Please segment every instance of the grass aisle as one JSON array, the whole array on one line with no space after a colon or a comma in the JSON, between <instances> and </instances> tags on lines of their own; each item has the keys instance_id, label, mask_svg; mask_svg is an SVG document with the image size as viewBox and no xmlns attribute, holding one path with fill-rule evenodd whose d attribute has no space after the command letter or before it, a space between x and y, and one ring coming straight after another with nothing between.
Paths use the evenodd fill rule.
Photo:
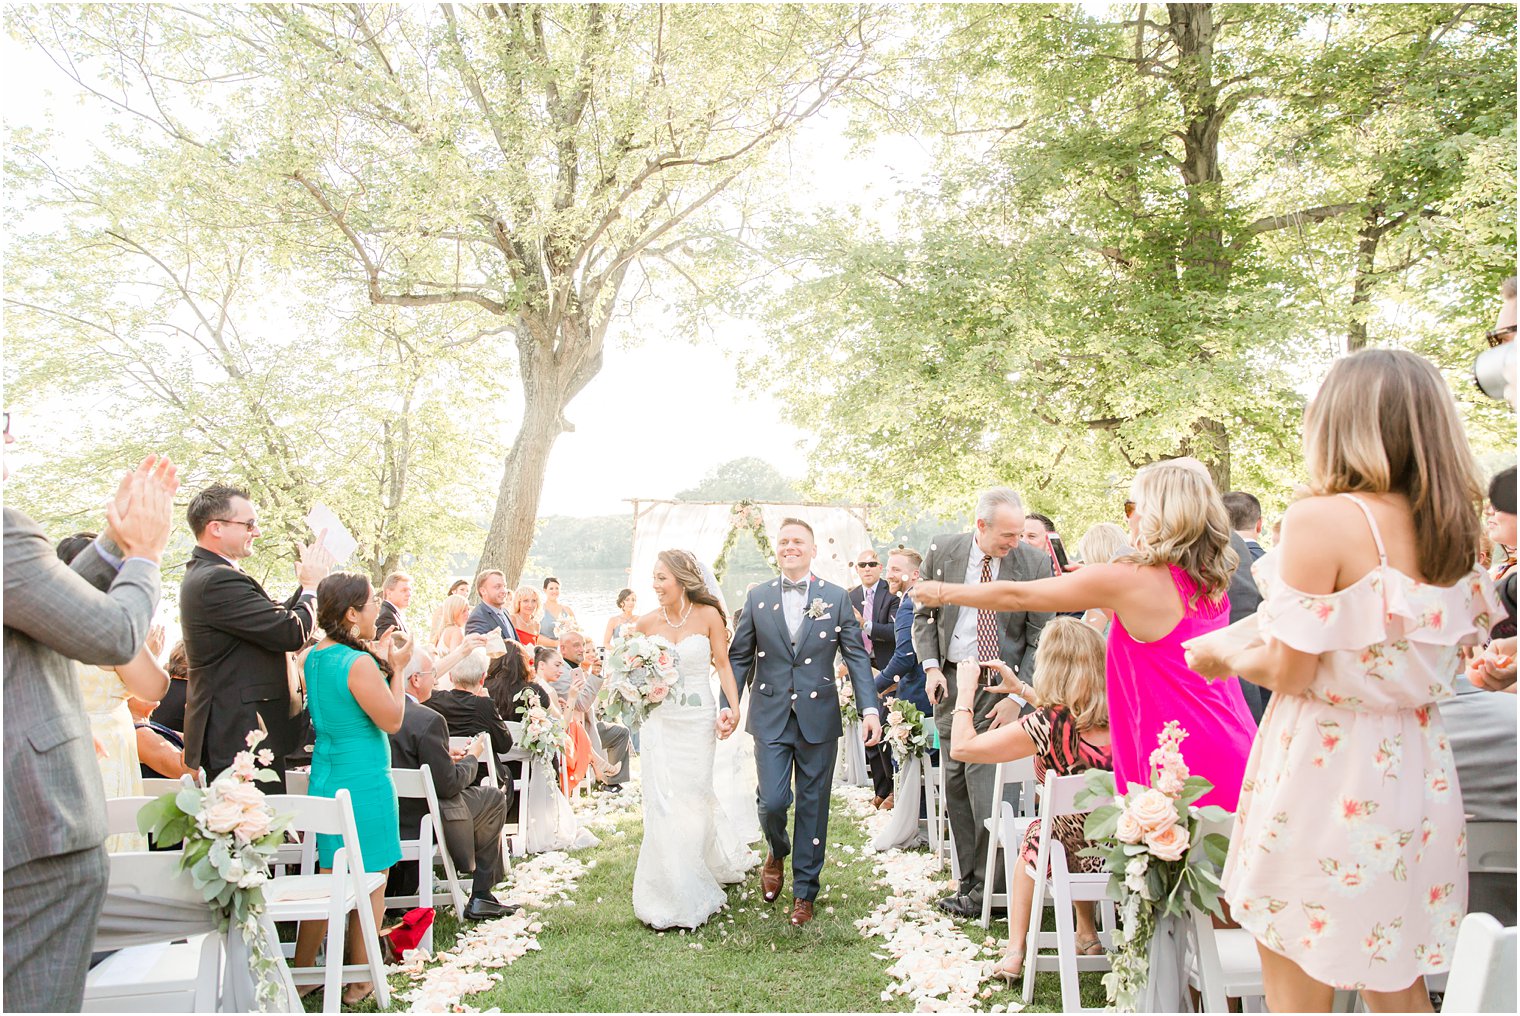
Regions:
<instances>
[{"instance_id":1,"label":"grass aisle","mask_svg":"<svg viewBox=\"0 0 1520 1016\"><path fill-rule=\"evenodd\" d=\"M913 1003L903 996L881 997L890 986L881 938L863 938L854 921L870 914L884 897L871 856L863 854L866 830L837 793L831 811L831 840L815 922L798 930L785 923L791 896L769 905L759 899L758 868L746 882L729 889L730 906L697 932L651 932L632 913L631 889L642 832L641 812L633 808L594 828L603 844L573 856L597 864L582 875L568 905L562 902L537 911L539 949L500 969L497 984L462 1000L476 1010L621 1012L688 1011L741 1012L906 1011ZM1032 1012L1060 1012L1059 987L1054 973L1040 977ZM998 989L979 1002L981 1011L1018 1011L1018 990ZM452 947L457 930L451 917L441 914L435 932L439 952ZM1102 1004L1096 974L1084 976L1084 1005ZM973 920L959 924L970 941L982 943L988 934ZM410 989L411 979L399 974L391 979L397 994ZM994 924L994 934L1005 935L1005 925ZM372 1000L359 1008L374 1011Z\"/></svg>"}]
</instances>

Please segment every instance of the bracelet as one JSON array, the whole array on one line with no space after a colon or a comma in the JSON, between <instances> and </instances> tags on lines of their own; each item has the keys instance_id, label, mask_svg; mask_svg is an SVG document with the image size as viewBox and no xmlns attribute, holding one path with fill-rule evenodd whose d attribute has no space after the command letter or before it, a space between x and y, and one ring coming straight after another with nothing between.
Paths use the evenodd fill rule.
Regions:
<instances>
[{"instance_id":1,"label":"bracelet","mask_svg":"<svg viewBox=\"0 0 1520 1016\"><path fill-rule=\"evenodd\" d=\"M972 715L974 718L974 709L970 707L957 705L953 710L953 712L965 712Z\"/></svg>"}]
</instances>

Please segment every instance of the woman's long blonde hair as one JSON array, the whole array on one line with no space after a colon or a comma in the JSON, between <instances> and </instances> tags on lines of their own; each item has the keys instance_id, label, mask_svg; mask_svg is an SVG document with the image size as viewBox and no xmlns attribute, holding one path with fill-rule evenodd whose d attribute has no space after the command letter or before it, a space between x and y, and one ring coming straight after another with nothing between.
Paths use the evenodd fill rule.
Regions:
<instances>
[{"instance_id":1,"label":"woman's long blonde hair","mask_svg":"<svg viewBox=\"0 0 1520 1016\"><path fill-rule=\"evenodd\" d=\"M1177 564L1194 582L1201 597L1216 602L1224 596L1240 559L1230 545L1229 515L1206 468L1198 460L1183 458L1149 464L1137 472L1133 485L1136 535L1141 547L1119 560L1144 566Z\"/></svg>"},{"instance_id":2,"label":"woman's long blonde hair","mask_svg":"<svg viewBox=\"0 0 1520 1016\"><path fill-rule=\"evenodd\" d=\"M1063 706L1071 715L1078 730L1107 728L1109 724L1105 670L1105 644L1103 638L1089 625L1072 617L1057 617L1045 625L1041 633L1036 662L1034 688L1038 706Z\"/></svg>"},{"instance_id":3,"label":"woman's long blonde hair","mask_svg":"<svg viewBox=\"0 0 1520 1016\"><path fill-rule=\"evenodd\" d=\"M1128 549L1128 536L1122 527L1110 522L1100 522L1090 527L1083 535L1079 541L1078 547L1084 564L1107 564Z\"/></svg>"},{"instance_id":4,"label":"woman's long blonde hair","mask_svg":"<svg viewBox=\"0 0 1520 1016\"><path fill-rule=\"evenodd\" d=\"M1369 348L1335 362L1305 416L1304 447L1311 488L1318 494L1367 492L1403 494L1410 503L1420 578L1442 587L1456 582L1473 567L1481 533L1478 508L1486 492L1481 473L1470 449L1447 384L1432 364L1411 352Z\"/></svg>"},{"instance_id":5,"label":"woman's long blonde hair","mask_svg":"<svg viewBox=\"0 0 1520 1016\"><path fill-rule=\"evenodd\" d=\"M462 613L467 615L469 608L468 600L462 595L455 594L447 597L440 606L433 624L434 630L434 645L438 644L441 640L444 632L447 628L456 624L456 619ZM464 621L457 622L462 628Z\"/></svg>"}]
</instances>

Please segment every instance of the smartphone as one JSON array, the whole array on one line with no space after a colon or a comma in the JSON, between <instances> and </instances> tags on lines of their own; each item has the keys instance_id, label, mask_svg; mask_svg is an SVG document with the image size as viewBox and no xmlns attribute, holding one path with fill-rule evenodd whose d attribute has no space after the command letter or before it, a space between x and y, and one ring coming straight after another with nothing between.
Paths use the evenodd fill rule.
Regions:
<instances>
[{"instance_id":1,"label":"smartphone","mask_svg":"<svg viewBox=\"0 0 1520 1016\"><path fill-rule=\"evenodd\" d=\"M1048 535L1049 542L1063 572L1066 570L1069 564L1069 560L1062 541L1058 534L1053 532Z\"/></svg>"},{"instance_id":2,"label":"smartphone","mask_svg":"<svg viewBox=\"0 0 1520 1016\"><path fill-rule=\"evenodd\" d=\"M606 647L596 647L596 654L599 660L604 662L606 657Z\"/></svg>"}]
</instances>

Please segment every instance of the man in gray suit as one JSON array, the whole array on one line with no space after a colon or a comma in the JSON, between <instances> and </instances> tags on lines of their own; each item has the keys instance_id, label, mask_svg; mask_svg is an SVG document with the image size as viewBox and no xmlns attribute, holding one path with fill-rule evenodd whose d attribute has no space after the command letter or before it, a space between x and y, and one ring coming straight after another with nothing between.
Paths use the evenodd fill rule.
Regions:
<instances>
[{"instance_id":1,"label":"man in gray suit","mask_svg":"<svg viewBox=\"0 0 1520 1016\"><path fill-rule=\"evenodd\" d=\"M794 899L789 922L797 926L811 921L824 859L831 786L835 761L843 728L834 673L835 656L843 656L860 712L864 744L875 745L881 737L878 702L868 654L845 589L810 574L817 550L812 528L799 518L782 521L775 544L782 577L750 591L727 654L741 695L747 683L754 683L747 726L755 741L758 815L769 850L761 875L762 895L767 902L777 899L784 882L783 860L791 853ZM727 736L737 723L736 706L720 696L719 723ZM787 814L792 805L794 781L796 802L793 838L787 838Z\"/></svg>"},{"instance_id":2,"label":"man in gray suit","mask_svg":"<svg viewBox=\"0 0 1520 1016\"><path fill-rule=\"evenodd\" d=\"M80 1011L89 959L108 879L104 790L74 661L100 666L127 664L143 649L160 592L160 562L171 524L174 466L151 457L126 477L106 509L107 531L65 567L36 522L8 506L3 509L4 587L4 845L3 849L5 962L0 1006L9 1011Z\"/></svg>"},{"instance_id":3,"label":"man in gray suit","mask_svg":"<svg viewBox=\"0 0 1520 1016\"><path fill-rule=\"evenodd\" d=\"M927 695L935 707L949 817L960 875L957 894L938 901L940 909L965 918L980 914L988 840L984 821L992 812L994 766L956 762L949 751L953 711L946 675L962 662L1000 659L1014 669L1023 681L1032 684L1039 633L1053 615L1047 612L1000 612L969 610L951 605L936 608L916 607L913 628L913 646L925 670ZM986 490L978 499L974 531L935 537L921 568L921 576L944 582L975 584L995 581L1051 578L1051 558L1021 541L1026 515L1020 495L1007 487ZM978 733L1010 723L1017 717L1018 700L978 689L973 720Z\"/></svg>"}]
</instances>

